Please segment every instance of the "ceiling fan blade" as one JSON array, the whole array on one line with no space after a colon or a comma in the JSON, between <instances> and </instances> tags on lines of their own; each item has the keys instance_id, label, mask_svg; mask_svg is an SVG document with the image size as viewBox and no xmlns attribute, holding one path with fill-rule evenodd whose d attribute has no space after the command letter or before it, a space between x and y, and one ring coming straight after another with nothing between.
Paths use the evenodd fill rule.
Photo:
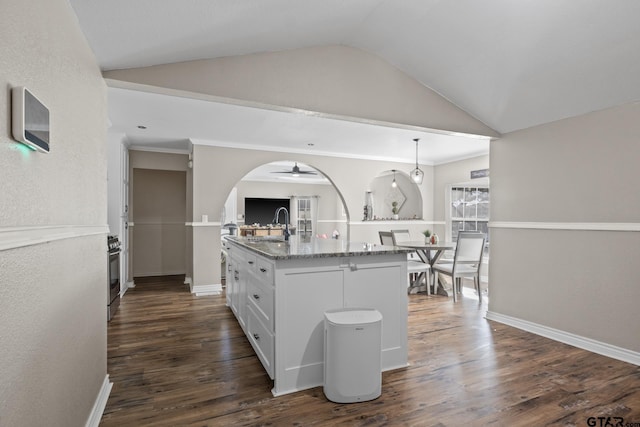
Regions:
<instances>
[{"instance_id":1,"label":"ceiling fan blade","mask_svg":"<svg viewBox=\"0 0 640 427\"><path fill-rule=\"evenodd\" d=\"M313 171L305 171L300 169L296 163L292 168L291 170L279 171L271 171L271 173L277 173L290 174L297 175L302 174L313 175L317 175L317 172Z\"/></svg>"}]
</instances>

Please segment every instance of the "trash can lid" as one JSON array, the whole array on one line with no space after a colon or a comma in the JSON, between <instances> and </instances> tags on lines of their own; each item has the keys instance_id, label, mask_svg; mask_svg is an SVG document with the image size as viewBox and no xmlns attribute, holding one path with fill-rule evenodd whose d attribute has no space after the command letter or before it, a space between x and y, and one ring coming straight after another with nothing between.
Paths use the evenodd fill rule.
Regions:
<instances>
[{"instance_id":1,"label":"trash can lid","mask_svg":"<svg viewBox=\"0 0 640 427\"><path fill-rule=\"evenodd\" d=\"M325 318L331 323L339 325L349 325L374 323L382 320L382 314L378 311L374 309L364 308L344 308L342 309L330 310L325 312Z\"/></svg>"}]
</instances>

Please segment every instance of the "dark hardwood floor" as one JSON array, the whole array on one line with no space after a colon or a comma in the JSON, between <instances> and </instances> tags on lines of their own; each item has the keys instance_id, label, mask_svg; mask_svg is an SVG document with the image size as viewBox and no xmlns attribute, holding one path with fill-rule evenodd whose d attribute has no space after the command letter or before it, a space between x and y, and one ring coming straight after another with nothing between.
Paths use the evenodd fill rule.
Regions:
<instances>
[{"instance_id":1,"label":"dark hardwood floor","mask_svg":"<svg viewBox=\"0 0 640 427\"><path fill-rule=\"evenodd\" d=\"M409 367L383 373L382 396L373 401L353 404L338 404L327 401L321 387L275 398L270 394L272 384L222 296L194 297L182 283L183 277L135 279L137 286L127 292L115 317L108 326L108 372L114 384L102 419L101 426L357 426L536 426L553 425L578 426L613 425L622 417L622 426L640 426L640 368L635 366L559 343L484 319L485 302L480 306L472 293L467 293L456 303L442 296L411 295L409 299Z\"/></svg>"}]
</instances>

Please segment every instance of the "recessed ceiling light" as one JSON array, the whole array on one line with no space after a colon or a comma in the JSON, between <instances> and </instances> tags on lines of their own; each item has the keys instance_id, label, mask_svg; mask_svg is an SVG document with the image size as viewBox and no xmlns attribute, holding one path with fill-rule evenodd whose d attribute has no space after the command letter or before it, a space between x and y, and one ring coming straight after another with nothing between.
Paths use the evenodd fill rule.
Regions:
<instances>
[{"instance_id":1,"label":"recessed ceiling light","mask_svg":"<svg viewBox=\"0 0 640 427\"><path fill-rule=\"evenodd\" d=\"M137 127L140 129L147 129L147 127L143 125L138 125Z\"/></svg>"}]
</instances>

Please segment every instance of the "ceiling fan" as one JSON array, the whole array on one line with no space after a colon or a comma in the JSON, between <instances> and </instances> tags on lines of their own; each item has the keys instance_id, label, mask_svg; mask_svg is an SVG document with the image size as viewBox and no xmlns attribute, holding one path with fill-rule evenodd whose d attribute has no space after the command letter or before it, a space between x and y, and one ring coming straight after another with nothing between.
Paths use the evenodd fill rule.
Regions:
<instances>
[{"instance_id":1,"label":"ceiling fan","mask_svg":"<svg viewBox=\"0 0 640 427\"><path fill-rule=\"evenodd\" d=\"M297 162L294 165L291 170L281 171L275 171L270 173L277 173L292 174L293 177L305 174L308 175L317 175L317 172L313 171L308 171L302 170L298 167Z\"/></svg>"}]
</instances>

